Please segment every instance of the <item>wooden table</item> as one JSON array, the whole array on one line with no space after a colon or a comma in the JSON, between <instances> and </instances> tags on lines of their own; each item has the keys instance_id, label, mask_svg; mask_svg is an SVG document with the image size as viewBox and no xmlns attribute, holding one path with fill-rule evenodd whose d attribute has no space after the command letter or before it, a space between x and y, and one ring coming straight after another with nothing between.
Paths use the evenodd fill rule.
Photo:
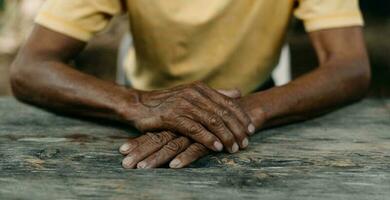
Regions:
<instances>
[{"instance_id":1,"label":"wooden table","mask_svg":"<svg viewBox=\"0 0 390 200\"><path fill-rule=\"evenodd\" d=\"M123 143L129 135L135 136L136 132L125 127L115 126L101 122L97 123L63 117L19 103L11 98L0 98L0 199L78 199L82 198L99 199L221 199L322 199L326 200L333 199L390 199L390 99L367 99L322 117L306 122L263 131L252 137L249 148L234 155L224 154L208 155L188 168L176 170L171 169L127 170L122 169L120 164L122 157L117 151L119 145Z\"/></svg>"}]
</instances>

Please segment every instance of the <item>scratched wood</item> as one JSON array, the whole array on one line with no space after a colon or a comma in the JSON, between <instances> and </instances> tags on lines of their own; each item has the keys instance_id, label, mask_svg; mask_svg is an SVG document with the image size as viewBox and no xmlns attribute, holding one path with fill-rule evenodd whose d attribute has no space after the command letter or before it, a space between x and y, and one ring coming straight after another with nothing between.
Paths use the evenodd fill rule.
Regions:
<instances>
[{"instance_id":1,"label":"scratched wood","mask_svg":"<svg viewBox=\"0 0 390 200\"><path fill-rule=\"evenodd\" d=\"M368 99L319 118L306 122L263 131L252 137L249 149L233 155L223 154L210 155L193 164L190 168L175 170L165 168L144 170L123 170L120 165L122 157L117 151L118 146L124 142L127 137L136 135L134 130L102 122L95 123L78 119L72 119L52 114L17 102L11 98L0 98L0 199L78 199L82 198L97 199L252 199L349 199L353 200L364 199L390 199L390 99Z\"/></svg>"}]
</instances>

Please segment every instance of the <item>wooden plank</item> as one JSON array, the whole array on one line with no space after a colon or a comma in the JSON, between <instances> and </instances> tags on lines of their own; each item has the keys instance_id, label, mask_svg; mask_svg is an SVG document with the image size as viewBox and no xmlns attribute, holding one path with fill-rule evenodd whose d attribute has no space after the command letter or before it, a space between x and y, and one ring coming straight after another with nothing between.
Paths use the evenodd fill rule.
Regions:
<instances>
[{"instance_id":1,"label":"wooden plank","mask_svg":"<svg viewBox=\"0 0 390 200\"><path fill-rule=\"evenodd\" d=\"M55 115L32 107L21 104L10 98L0 98L0 199L78 199L82 198L99 199L266 199L390 199L390 100L368 99L322 117L306 122L263 131L252 137L248 149L236 154L215 154L207 156L185 169L175 170L165 168L144 170L123 170L120 165L122 157L116 150L127 138L138 134L131 129L101 122L97 123Z\"/></svg>"}]
</instances>

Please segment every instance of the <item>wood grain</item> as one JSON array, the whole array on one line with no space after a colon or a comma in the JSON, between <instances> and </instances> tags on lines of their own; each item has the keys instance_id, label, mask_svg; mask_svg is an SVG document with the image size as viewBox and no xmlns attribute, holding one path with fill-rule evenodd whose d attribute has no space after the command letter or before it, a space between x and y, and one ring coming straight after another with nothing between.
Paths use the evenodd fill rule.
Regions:
<instances>
[{"instance_id":1,"label":"wood grain","mask_svg":"<svg viewBox=\"0 0 390 200\"><path fill-rule=\"evenodd\" d=\"M129 137L138 135L134 130L104 122L94 122L60 116L16 102L13 98L0 98L0 199L170 199L319 199L349 199L353 200L364 199L390 199L390 100L376 99L368 99L313 120L260 132L251 138L250 147L246 150L233 155L225 154L216 154L207 156L185 169L174 170L165 168L144 170L123 170L120 165L122 157L117 151L118 147Z\"/></svg>"}]
</instances>

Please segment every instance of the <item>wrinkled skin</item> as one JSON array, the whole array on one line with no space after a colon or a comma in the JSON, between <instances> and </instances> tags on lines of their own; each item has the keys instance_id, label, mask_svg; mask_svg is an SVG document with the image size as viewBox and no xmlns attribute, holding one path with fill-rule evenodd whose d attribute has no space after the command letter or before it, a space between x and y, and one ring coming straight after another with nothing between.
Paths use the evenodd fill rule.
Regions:
<instances>
[{"instance_id":1,"label":"wrinkled skin","mask_svg":"<svg viewBox=\"0 0 390 200\"><path fill-rule=\"evenodd\" d=\"M205 155L207 155L210 151L207 147L188 138L173 133L169 131L164 131L162 132L148 133L134 139L130 139L120 147L119 152L125 156L126 156L122 163L123 168L153 168L161 166L170 162L169 167L174 168L181 168L186 166ZM241 108L249 108L245 101L237 99L240 97L239 93L232 91L218 91L221 93L236 100ZM260 127L265 121L265 113L257 109L256 113L258 117L255 119L249 119L255 121ZM243 145L244 149L248 144L248 139Z\"/></svg>"},{"instance_id":2,"label":"wrinkled skin","mask_svg":"<svg viewBox=\"0 0 390 200\"><path fill-rule=\"evenodd\" d=\"M174 168L180 168L185 166L208 153L209 151L206 147L199 143L193 142L186 137L176 135L171 132L161 132L157 133L148 133L137 138L130 140L120 148L120 152L127 157L122 162L123 168L156 168L166 163L170 162L169 167Z\"/></svg>"},{"instance_id":3,"label":"wrinkled skin","mask_svg":"<svg viewBox=\"0 0 390 200\"><path fill-rule=\"evenodd\" d=\"M201 82L185 85L166 90L150 92L140 92L140 103L142 106L140 114L134 121L135 127L143 132L158 130L168 130L188 137L202 144L208 148L215 151L221 151L224 145L230 153L234 153L238 151L239 147L244 148L248 145L242 142L247 140L248 135L253 133L255 128L251 123L249 118L235 99L224 95L210 88ZM238 97L240 92L236 92Z\"/></svg>"},{"instance_id":4,"label":"wrinkled skin","mask_svg":"<svg viewBox=\"0 0 390 200\"><path fill-rule=\"evenodd\" d=\"M232 153L247 146L247 138L254 129L252 125L258 130L268 127L309 119L362 98L369 87L371 72L361 27L346 27L310 32L310 39L317 54L319 66L313 70L295 79L288 84L252 94L238 99L214 90L199 82L161 91L145 92L117 85L78 71L68 64L82 51L86 43L37 25L19 52L11 68L11 84L15 97L22 101L54 111L73 115L115 120L133 125L146 134L138 138L129 140L127 144L122 146L120 151L126 156L123 162L124 168L147 167L157 167L169 162L172 168L183 167L204 155L210 150L217 151L221 150L221 145L228 151Z\"/></svg>"}]
</instances>

